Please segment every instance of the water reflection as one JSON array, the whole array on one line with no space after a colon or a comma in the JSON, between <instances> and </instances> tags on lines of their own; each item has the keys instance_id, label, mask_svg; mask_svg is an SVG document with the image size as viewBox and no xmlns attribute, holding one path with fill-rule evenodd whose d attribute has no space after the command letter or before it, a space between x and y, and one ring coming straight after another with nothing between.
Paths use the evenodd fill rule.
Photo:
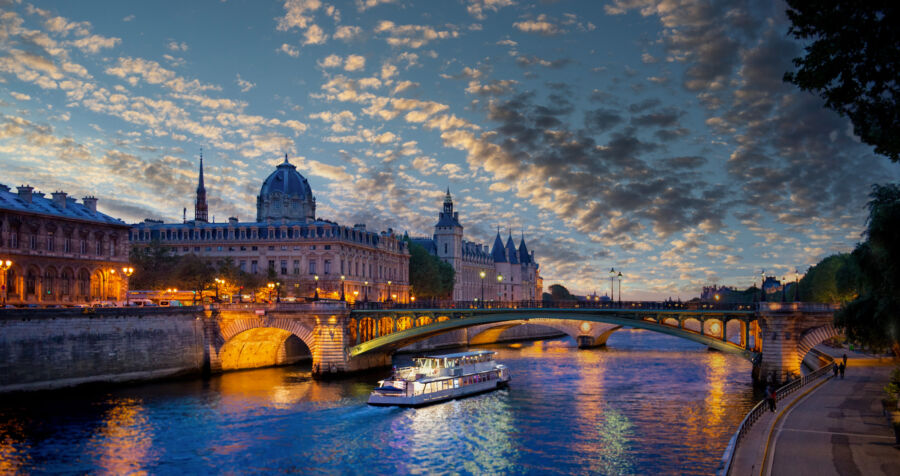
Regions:
<instances>
[{"instance_id":1,"label":"water reflection","mask_svg":"<svg viewBox=\"0 0 900 476\"><path fill-rule=\"evenodd\" d=\"M21 421L13 415L12 419L0 424L0 474L18 474L29 462L28 448L24 440L24 429ZM0 412L0 417L5 416Z\"/></svg>"},{"instance_id":2,"label":"water reflection","mask_svg":"<svg viewBox=\"0 0 900 476\"><path fill-rule=\"evenodd\" d=\"M107 403L113 406L106 412L101 425L88 442L88 454L94 457L95 466L99 472L107 474L131 474L143 471L154 458L153 449L152 431L147 418L146 411L138 399L121 399Z\"/></svg>"}]
</instances>

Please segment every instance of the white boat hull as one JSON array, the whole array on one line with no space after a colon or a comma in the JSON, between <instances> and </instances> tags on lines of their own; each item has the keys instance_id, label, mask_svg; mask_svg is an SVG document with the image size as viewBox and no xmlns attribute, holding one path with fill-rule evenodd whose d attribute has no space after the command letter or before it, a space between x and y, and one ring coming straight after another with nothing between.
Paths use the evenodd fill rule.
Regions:
<instances>
[{"instance_id":1,"label":"white boat hull","mask_svg":"<svg viewBox=\"0 0 900 476\"><path fill-rule=\"evenodd\" d=\"M415 395L397 394L399 395L383 395L374 391L369 398L368 404L378 406L395 406L416 407L440 402L495 390L499 388L507 386L509 381L509 373L500 378L489 380L449 389L427 393L422 393Z\"/></svg>"}]
</instances>

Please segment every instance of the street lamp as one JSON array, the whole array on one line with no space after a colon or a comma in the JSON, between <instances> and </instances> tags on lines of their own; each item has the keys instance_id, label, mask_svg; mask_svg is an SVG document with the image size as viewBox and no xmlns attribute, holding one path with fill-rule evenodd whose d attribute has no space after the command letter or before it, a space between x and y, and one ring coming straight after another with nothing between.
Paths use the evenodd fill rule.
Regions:
<instances>
[{"instance_id":1,"label":"street lamp","mask_svg":"<svg viewBox=\"0 0 900 476\"><path fill-rule=\"evenodd\" d=\"M280 282L276 282L276 302L279 303L280 303L280 294L281 284Z\"/></svg>"},{"instance_id":2,"label":"street lamp","mask_svg":"<svg viewBox=\"0 0 900 476\"><path fill-rule=\"evenodd\" d=\"M788 276L784 276L782 279L782 302L786 302L786 289L788 280Z\"/></svg>"},{"instance_id":3,"label":"street lamp","mask_svg":"<svg viewBox=\"0 0 900 476\"><path fill-rule=\"evenodd\" d=\"M794 273L795 281L795 286L794 299L795 303L800 301L799 296L799 278L800 274L798 269L795 269Z\"/></svg>"},{"instance_id":4,"label":"street lamp","mask_svg":"<svg viewBox=\"0 0 900 476\"><path fill-rule=\"evenodd\" d=\"M486 276L486 272L483 270L479 273L481 280L481 299L482 305L483 307L484 299L484 280Z\"/></svg>"},{"instance_id":5,"label":"street lamp","mask_svg":"<svg viewBox=\"0 0 900 476\"><path fill-rule=\"evenodd\" d=\"M766 294L764 286L765 284L765 270L761 270L761 285L760 289L761 293L760 301L765 303L766 299Z\"/></svg>"},{"instance_id":6,"label":"street lamp","mask_svg":"<svg viewBox=\"0 0 900 476\"><path fill-rule=\"evenodd\" d=\"M3 276L3 283L1 291L2 291L2 304L5 308L8 296L8 285L7 281L8 279L7 271L12 267L10 266L14 263L10 260L0 260L0 272Z\"/></svg>"},{"instance_id":7,"label":"street lamp","mask_svg":"<svg viewBox=\"0 0 900 476\"><path fill-rule=\"evenodd\" d=\"M122 271L125 276L125 280L126 284L125 288L126 306L130 305L130 300L128 294L130 276L134 273L134 268L130 267L122 267Z\"/></svg>"},{"instance_id":8,"label":"street lamp","mask_svg":"<svg viewBox=\"0 0 900 476\"><path fill-rule=\"evenodd\" d=\"M272 293L274 292L275 284L271 282L267 283L267 285L269 291L269 300L271 303L272 299Z\"/></svg>"},{"instance_id":9,"label":"street lamp","mask_svg":"<svg viewBox=\"0 0 900 476\"><path fill-rule=\"evenodd\" d=\"M503 276L500 274L497 275L498 287L498 301L501 301L502 287Z\"/></svg>"},{"instance_id":10,"label":"street lamp","mask_svg":"<svg viewBox=\"0 0 900 476\"><path fill-rule=\"evenodd\" d=\"M341 275L340 280L341 278L341 292L340 299L341 301L345 301L345 292L344 287L345 275Z\"/></svg>"},{"instance_id":11,"label":"street lamp","mask_svg":"<svg viewBox=\"0 0 900 476\"><path fill-rule=\"evenodd\" d=\"M621 287L623 276L623 275L620 270L617 275L617 277L619 285L619 295L618 295L620 306L622 301L621 296L621 291L622 293Z\"/></svg>"},{"instance_id":12,"label":"street lamp","mask_svg":"<svg viewBox=\"0 0 900 476\"><path fill-rule=\"evenodd\" d=\"M614 268L611 268L609 272L610 279L611 283L610 296L610 301L613 301L615 299L614 282L616 276L616 272Z\"/></svg>"},{"instance_id":13,"label":"street lamp","mask_svg":"<svg viewBox=\"0 0 900 476\"><path fill-rule=\"evenodd\" d=\"M215 281L216 293L215 298L216 296L216 302L219 302L220 298L219 291L219 287L220 285L224 285L225 281L224 280L219 278L215 278L214 281Z\"/></svg>"},{"instance_id":14,"label":"street lamp","mask_svg":"<svg viewBox=\"0 0 900 476\"><path fill-rule=\"evenodd\" d=\"M369 285L368 281L365 281L364 284L365 284L364 291L364 302L368 302L368 285Z\"/></svg>"},{"instance_id":15,"label":"street lamp","mask_svg":"<svg viewBox=\"0 0 900 476\"><path fill-rule=\"evenodd\" d=\"M314 276L315 283L314 300L317 301L319 300L319 295L318 293L319 289L318 285L319 277L316 273Z\"/></svg>"}]
</instances>

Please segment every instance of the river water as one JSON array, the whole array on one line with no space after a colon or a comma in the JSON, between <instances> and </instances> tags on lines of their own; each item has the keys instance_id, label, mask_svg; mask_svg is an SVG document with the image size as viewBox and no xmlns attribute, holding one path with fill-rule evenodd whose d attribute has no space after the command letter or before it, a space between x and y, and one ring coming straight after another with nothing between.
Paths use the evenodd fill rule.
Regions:
<instances>
[{"instance_id":1,"label":"river water","mask_svg":"<svg viewBox=\"0 0 900 476\"><path fill-rule=\"evenodd\" d=\"M64 473L124 473L140 471L156 474L183 474L291 472L333 474L712 474L734 429L753 404L750 363L673 337L637 330L615 332L604 349L578 350L571 338L489 346L511 370L512 380L508 389L417 409L370 407L364 403L379 374L328 382L312 381L309 367L288 367L235 372L211 378L135 385L112 390L84 389L35 394L0 402L0 474L45 472Z\"/></svg>"}]
</instances>

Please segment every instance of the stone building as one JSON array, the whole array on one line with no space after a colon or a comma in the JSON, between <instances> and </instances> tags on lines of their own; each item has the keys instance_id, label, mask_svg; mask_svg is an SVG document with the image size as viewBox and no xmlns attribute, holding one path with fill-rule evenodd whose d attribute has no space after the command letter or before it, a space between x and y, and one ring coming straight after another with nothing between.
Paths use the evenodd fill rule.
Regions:
<instances>
[{"instance_id":1,"label":"stone building","mask_svg":"<svg viewBox=\"0 0 900 476\"><path fill-rule=\"evenodd\" d=\"M254 222L241 222L236 218L230 218L225 223L209 223L205 218L207 208L202 166L200 170L194 221L170 224L150 220L131 226L130 241L137 246L147 246L155 239L178 255L194 254L218 264L230 257L241 270L266 276L272 273L280 287L282 296L313 297L318 287L318 297L340 299L342 287L347 300L394 301L407 302L409 298L409 253L405 244L391 229L377 233L367 230L364 224L345 226L315 216L316 203L308 182L285 157L284 161L263 182L257 200L257 216Z\"/></svg>"},{"instance_id":2,"label":"stone building","mask_svg":"<svg viewBox=\"0 0 900 476\"><path fill-rule=\"evenodd\" d=\"M540 300L542 295L542 280L539 275L539 266L534 257L534 253L528 250L523 236L517 248L514 243L510 233L504 245L498 229L492 248L463 239L463 227L459 221L458 212L454 211L452 198L448 189L432 238L412 238L413 241L452 266L455 272L453 299L459 301L521 301Z\"/></svg>"},{"instance_id":3,"label":"stone building","mask_svg":"<svg viewBox=\"0 0 900 476\"><path fill-rule=\"evenodd\" d=\"M122 221L97 211L97 198L90 196L83 198L81 204L62 191L52 193L50 198L26 185L17 187L16 193L11 192L9 187L0 184L0 261L12 261L11 267L4 273L0 273L0 300L9 304L72 305L106 300L121 301L125 299L127 280L121 272L128 262L128 226Z\"/></svg>"}]
</instances>

